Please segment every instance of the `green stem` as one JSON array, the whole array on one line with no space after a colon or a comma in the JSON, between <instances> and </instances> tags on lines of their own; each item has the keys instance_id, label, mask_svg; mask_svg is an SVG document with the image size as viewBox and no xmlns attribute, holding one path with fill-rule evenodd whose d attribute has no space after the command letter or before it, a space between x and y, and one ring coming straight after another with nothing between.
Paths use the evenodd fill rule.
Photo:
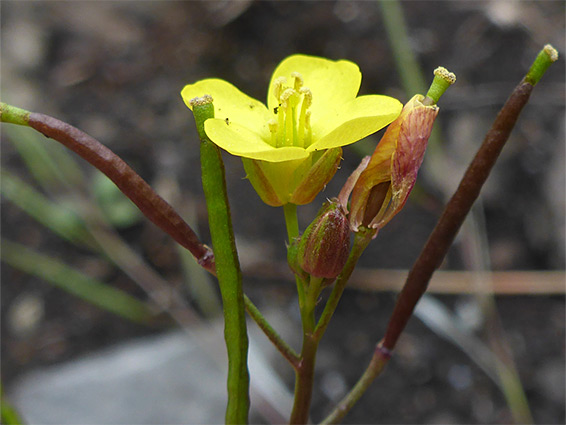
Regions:
<instances>
[{"instance_id":1,"label":"green stem","mask_svg":"<svg viewBox=\"0 0 566 425\"><path fill-rule=\"evenodd\" d=\"M383 0L378 3L381 7L383 17L383 21L397 66L405 91L409 96L416 93L422 93L426 87L426 81L421 71L416 58L411 49L411 41L409 37L406 23L403 14L401 2L397 0Z\"/></svg>"},{"instance_id":2,"label":"green stem","mask_svg":"<svg viewBox=\"0 0 566 425\"><path fill-rule=\"evenodd\" d=\"M369 387L376 377L380 375L388 361L390 357L390 353L379 344L378 345L375 350L371 360L366 370L352 389L326 418L321 423L321 425L335 424L341 421L345 416L357 402Z\"/></svg>"},{"instance_id":3,"label":"green stem","mask_svg":"<svg viewBox=\"0 0 566 425\"><path fill-rule=\"evenodd\" d=\"M315 311L316 303L320 290L320 282L309 282L307 291L305 291L305 301L301 308L301 317L303 325L303 340L300 361L295 372L295 385L294 404L290 419L290 424L306 424L308 420L314 380L314 375L317 347L318 349L318 340L314 339L313 332L315 325Z\"/></svg>"},{"instance_id":4,"label":"green stem","mask_svg":"<svg viewBox=\"0 0 566 425\"><path fill-rule=\"evenodd\" d=\"M291 243L293 239L299 236L299 228L297 214L297 205L290 203L286 203L288 204L283 205L288 238L288 242Z\"/></svg>"},{"instance_id":5,"label":"green stem","mask_svg":"<svg viewBox=\"0 0 566 425\"><path fill-rule=\"evenodd\" d=\"M293 408L290 419L290 424L306 424L308 421L314 378L314 374L316 355L318 343L313 337L312 333L303 333L303 342L301 354L301 360L295 374L295 392Z\"/></svg>"},{"instance_id":6,"label":"green stem","mask_svg":"<svg viewBox=\"0 0 566 425\"><path fill-rule=\"evenodd\" d=\"M226 415L226 424L243 424L248 422L249 400L249 375L247 365L248 341L245 318L244 298L242 286L242 277L236 249L226 189L225 172L219 148L212 143L204 131L204 123L206 119L214 117L214 108L211 97L207 97L203 102L193 103L193 111L201 142L201 150L202 180L208 212L210 231L215 254L216 270L222 296L225 325L224 333L228 357L228 401Z\"/></svg>"},{"instance_id":7,"label":"green stem","mask_svg":"<svg viewBox=\"0 0 566 425\"><path fill-rule=\"evenodd\" d=\"M321 339L332 317L347 283L361 255L372 239L375 230L371 229L362 229L355 234L353 246L348 259L340 275L336 281L333 289L314 331L314 337L317 341Z\"/></svg>"},{"instance_id":8,"label":"green stem","mask_svg":"<svg viewBox=\"0 0 566 425\"><path fill-rule=\"evenodd\" d=\"M283 356L295 368L297 368L300 359L298 354L286 343L269 323L249 298L244 293L244 298L246 310L250 316L279 351Z\"/></svg>"},{"instance_id":9,"label":"green stem","mask_svg":"<svg viewBox=\"0 0 566 425\"><path fill-rule=\"evenodd\" d=\"M3 102L0 102L0 121L19 125L29 126L29 118L30 112L26 110L9 105Z\"/></svg>"},{"instance_id":10,"label":"green stem","mask_svg":"<svg viewBox=\"0 0 566 425\"><path fill-rule=\"evenodd\" d=\"M307 423L312 395L315 361L318 344L324 333L336 308L348 280L352 273L359 258L371 240L374 233L374 230L363 230L355 235L353 248L341 274L336 283L318 323L316 325L315 314L315 309L321 288L321 280L312 279L304 296L304 301L301 305L301 316L303 324L303 343L299 365L296 370L295 393L294 405L290 420L290 424L302 424Z\"/></svg>"},{"instance_id":11,"label":"green stem","mask_svg":"<svg viewBox=\"0 0 566 425\"><path fill-rule=\"evenodd\" d=\"M558 54L557 50L553 48L550 44L547 44L539 53L525 77L525 81L535 86L542 77L550 65L558 59Z\"/></svg>"},{"instance_id":12,"label":"green stem","mask_svg":"<svg viewBox=\"0 0 566 425\"><path fill-rule=\"evenodd\" d=\"M290 203L288 203L283 205L284 214L288 238L288 242L290 245L294 238L299 237L299 229L297 213L297 205ZM300 308L302 309L305 301L304 283L298 275L295 275L296 284Z\"/></svg>"},{"instance_id":13,"label":"green stem","mask_svg":"<svg viewBox=\"0 0 566 425\"><path fill-rule=\"evenodd\" d=\"M314 370L318 341L313 339L312 334L315 322L314 311L316 299L313 301L312 293L305 291L305 284L299 276L295 275L297 289L303 329L303 341L301 353L299 360L295 368L295 389L293 410L291 414L290 423L295 424L302 424L307 423L311 400L314 375ZM299 229L297 215L297 209L295 204L288 203L283 206L289 243L295 238L299 236Z\"/></svg>"}]
</instances>

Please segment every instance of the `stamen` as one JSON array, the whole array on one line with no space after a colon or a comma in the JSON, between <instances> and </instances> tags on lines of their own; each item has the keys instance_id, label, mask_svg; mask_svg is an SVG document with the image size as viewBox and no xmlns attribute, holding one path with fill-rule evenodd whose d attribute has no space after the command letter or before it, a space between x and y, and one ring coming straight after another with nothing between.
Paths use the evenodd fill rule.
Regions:
<instances>
[{"instance_id":1,"label":"stamen","mask_svg":"<svg viewBox=\"0 0 566 425\"><path fill-rule=\"evenodd\" d=\"M307 109L308 108L312 105L312 93L310 89L306 87L302 87L299 92L300 93L304 95L303 104L304 106L305 104Z\"/></svg>"},{"instance_id":2,"label":"stamen","mask_svg":"<svg viewBox=\"0 0 566 425\"><path fill-rule=\"evenodd\" d=\"M305 117L308 109L312 103L312 92L307 87L302 87L299 92L303 95L303 99L300 113L299 117L298 134L298 146L305 147L305 130L306 122Z\"/></svg>"},{"instance_id":3,"label":"stamen","mask_svg":"<svg viewBox=\"0 0 566 425\"><path fill-rule=\"evenodd\" d=\"M277 147L277 136L278 124L276 120L274 119L270 119L267 124L268 124L268 127L271 134L270 143L272 146Z\"/></svg>"},{"instance_id":4,"label":"stamen","mask_svg":"<svg viewBox=\"0 0 566 425\"><path fill-rule=\"evenodd\" d=\"M292 146L293 144L294 117L293 110L295 105L297 101L296 97L297 97L295 89L286 88L281 95L281 107L283 110L279 109L279 114L284 116L284 141L282 146Z\"/></svg>"},{"instance_id":5,"label":"stamen","mask_svg":"<svg viewBox=\"0 0 566 425\"><path fill-rule=\"evenodd\" d=\"M305 114L305 127L304 142L304 146L310 146L312 142L312 130L310 122L311 115L311 111L307 110Z\"/></svg>"},{"instance_id":6,"label":"stamen","mask_svg":"<svg viewBox=\"0 0 566 425\"><path fill-rule=\"evenodd\" d=\"M291 75L291 77L295 79L294 85L294 89L298 92L302 87L304 83L304 80L301 74L297 72L292 72Z\"/></svg>"},{"instance_id":7,"label":"stamen","mask_svg":"<svg viewBox=\"0 0 566 425\"><path fill-rule=\"evenodd\" d=\"M294 90L290 88L286 88L282 93L280 96L280 102L281 106L283 109L287 109L291 102L290 101L295 93L295 91Z\"/></svg>"},{"instance_id":8,"label":"stamen","mask_svg":"<svg viewBox=\"0 0 566 425\"><path fill-rule=\"evenodd\" d=\"M273 91L274 95L278 102L280 102L280 98L283 90L283 87L286 82L286 78L284 77L279 77L273 82L274 89Z\"/></svg>"},{"instance_id":9,"label":"stamen","mask_svg":"<svg viewBox=\"0 0 566 425\"><path fill-rule=\"evenodd\" d=\"M292 72L290 77L294 79L293 89L286 85L286 77L278 77L273 82L273 95L277 98L278 104L273 111L276 116L273 120L268 123L271 134L271 142L275 147L292 146L297 146L304 147L309 145L312 138L312 131L310 127L310 113L309 109L312 104L312 93L309 88L303 87L304 80L301 74L297 72ZM301 104L300 111L297 107Z\"/></svg>"}]
</instances>

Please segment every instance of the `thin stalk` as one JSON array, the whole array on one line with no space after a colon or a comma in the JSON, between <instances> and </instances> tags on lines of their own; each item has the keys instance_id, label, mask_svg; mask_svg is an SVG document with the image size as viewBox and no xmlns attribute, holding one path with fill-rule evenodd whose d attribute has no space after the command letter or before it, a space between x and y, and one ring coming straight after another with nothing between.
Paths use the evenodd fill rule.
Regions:
<instances>
[{"instance_id":1,"label":"thin stalk","mask_svg":"<svg viewBox=\"0 0 566 425\"><path fill-rule=\"evenodd\" d=\"M312 334L315 322L314 310L316 302L305 288L306 284L298 275L295 275L297 289L303 330L303 340L301 352L298 363L295 368L295 379L294 402L290 420L290 424L307 424L312 394L316 354L318 342L313 339ZM283 206L289 243L295 238L299 236L299 230L296 205L288 203Z\"/></svg>"},{"instance_id":2,"label":"thin stalk","mask_svg":"<svg viewBox=\"0 0 566 425\"><path fill-rule=\"evenodd\" d=\"M414 54L411 48L411 41L408 34L408 29L404 17L401 2L397 0L383 0L378 3L381 7L383 17L383 21L397 66L405 92L409 95L417 93L422 93L426 87L426 81Z\"/></svg>"},{"instance_id":3,"label":"thin stalk","mask_svg":"<svg viewBox=\"0 0 566 425\"><path fill-rule=\"evenodd\" d=\"M352 389L340 402L335 408L321 423L321 425L335 424L340 422L357 402L369 387L374 380L380 375L391 356L390 352L386 350L378 343L371 360L366 370Z\"/></svg>"},{"instance_id":4,"label":"thin stalk","mask_svg":"<svg viewBox=\"0 0 566 425\"><path fill-rule=\"evenodd\" d=\"M370 229L360 229L360 231L355 233L353 246L348 259L341 273L335 283L332 291L327 301L324 309L314 330L313 337L318 341L322 338L331 319L336 309L343 292L354 269L360 257L371 241L374 231Z\"/></svg>"},{"instance_id":5,"label":"thin stalk","mask_svg":"<svg viewBox=\"0 0 566 425\"><path fill-rule=\"evenodd\" d=\"M280 336L265 318L249 298L244 293L244 298L246 310L259 327L287 361L296 369L298 366L300 360L299 356Z\"/></svg>"},{"instance_id":6,"label":"thin stalk","mask_svg":"<svg viewBox=\"0 0 566 425\"><path fill-rule=\"evenodd\" d=\"M303 328L303 339L300 360L299 364L295 371L295 380L294 403L290 419L290 424L306 424L308 421L314 381L314 374L317 350L319 341L315 339L313 333L315 326L315 309L317 300L320 293L320 287L321 279L311 278L309 283L306 287L304 304L301 307L301 317Z\"/></svg>"},{"instance_id":7,"label":"thin stalk","mask_svg":"<svg viewBox=\"0 0 566 425\"><path fill-rule=\"evenodd\" d=\"M242 276L236 248L226 188L225 171L219 148L209 139L204 130L204 122L209 118L214 118L214 106L209 95L194 101L193 112L201 142L200 146L203 187L207 206L210 231L215 253L216 270L222 298L224 317L224 333L228 357L228 376L227 380L228 396L226 424L244 424L248 422L249 400L249 374L247 366L248 340L245 317L244 297L242 285Z\"/></svg>"},{"instance_id":8,"label":"thin stalk","mask_svg":"<svg viewBox=\"0 0 566 425\"><path fill-rule=\"evenodd\" d=\"M295 386L295 400L290 420L290 424L302 424L307 423L312 395L316 354L319 342L323 335L338 304L339 300L359 258L371 240L373 229L356 233L352 250L327 302L318 324L315 319L315 308L320 292L320 280L312 279L304 295L304 301L301 306L301 317L303 325L303 342L299 365L296 369Z\"/></svg>"},{"instance_id":9,"label":"thin stalk","mask_svg":"<svg viewBox=\"0 0 566 425\"><path fill-rule=\"evenodd\" d=\"M519 424L532 424L533 420L529 406L509 344L499 317L493 292L492 281L485 276L485 271L490 270L490 264L489 247L486 229L484 209L480 197L473 206L471 212L462 229L470 247L468 256L471 267L480 273L476 279L475 286L484 288L484 295L476 294L476 298L482 309L485 319L484 327L492 356L495 356L498 360L493 362L495 373L498 377L494 379L501 390L506 399L507 403L515 422Z\"/></svg>"},{"instance_id":10,"label":"thin stalk","mask_svg":"<svg viewBox=\"0 0 566 425\"><path fill-rule=\"evenodd\" d=\"M283 207L288 238L288 242L291 243L293 239L299 236L299 228L297 214L297 205L290 203L286 203Z\"/></svg>"},{"instance_id":11,"label":"thin stalk","mask_svg":"<svg viewBox=\"0 0 566 425\"><path fill-rule=\"evenodd\" d=\"M287 229L288 243L291 244L293 240L299 236L299 229L297 213L297 206L291 203L283 204L283 206L286 228ZM304 283L301 278L297 275L295 275L296 286L298 295L299 305L302 310L305 301Z\"/></svg>"},{"instance_id":12,"label":"thin stalk","mask_svg":"<svg viewBox=\"0 0 566 425\"><path fill-rule=\"evenodd\" d=\"M290 419L290 424L306 424L308 420L313 388L315 363L318 345L318 341L314 339L312 333L303 333L303 341L301 353L301 360L295 374L295 395L293 408ZM311 321L314 323L314 315Z\"/></svg>"}]
</instances>

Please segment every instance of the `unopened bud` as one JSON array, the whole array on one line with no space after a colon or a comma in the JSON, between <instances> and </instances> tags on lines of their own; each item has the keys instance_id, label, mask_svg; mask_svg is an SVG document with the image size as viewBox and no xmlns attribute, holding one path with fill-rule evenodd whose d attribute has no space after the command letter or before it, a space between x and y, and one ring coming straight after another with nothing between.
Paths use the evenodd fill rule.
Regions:
<instances>
[{"instance_id":1,"label":"unopened bud","mask_svg":"<svg viewBox=\"0 0 566 425\"><path fill-rule=\"evenodd\" d=\"M324 204L314 221L309 225L298 243L298 250L296 256L297 265L304 271L314 277L335 279L342 270L348 258L350 247L350 226L344 210L336 198Z\"/></svg>"}]
</instances>

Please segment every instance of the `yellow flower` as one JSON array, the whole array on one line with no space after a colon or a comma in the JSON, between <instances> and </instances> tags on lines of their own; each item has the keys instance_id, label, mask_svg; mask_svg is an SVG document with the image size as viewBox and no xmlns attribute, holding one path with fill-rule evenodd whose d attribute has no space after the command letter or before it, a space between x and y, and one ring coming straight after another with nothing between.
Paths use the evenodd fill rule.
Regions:
<instances>
[{"instance_id":1,"label":"yellow flower","mask_svg":"<svg viewBox=\"0 0 566 425\"><path fill-rule=\"evenodd\" d=\"M205 122L206 135L218 146L234 155L242 157L248 177L263 201L272 206L279 206L287 203L302 204L310 202L333 176L341 158L341 147L355 142L379 130L394 120L400 113L402 106L397 99L380 95L369 95L356 97L361 83L361 74L357 65L346 60L334 61L322 58L302 55L293 55L281 61L271 78L266 105L248 96L226 81L218 79L207 79L185 86L180 95L191 110L190 99L208 94L212 96L216 117Z\"/></svg>"}]
</instances>

